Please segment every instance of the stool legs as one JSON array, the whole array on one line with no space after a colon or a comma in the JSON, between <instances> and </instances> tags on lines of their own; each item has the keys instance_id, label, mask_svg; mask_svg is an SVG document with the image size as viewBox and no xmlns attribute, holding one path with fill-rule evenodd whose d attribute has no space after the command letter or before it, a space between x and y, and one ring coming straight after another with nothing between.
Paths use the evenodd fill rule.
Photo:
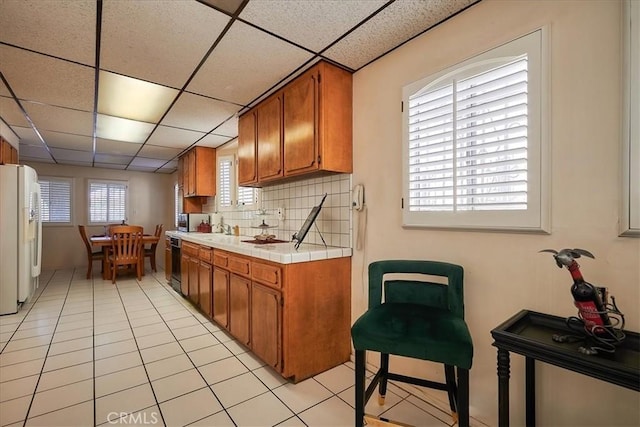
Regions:
<instances>
[{"instance_id":1,"label":"stool legs","mask_svg":"<svg viewBox=\"0 0 640 427\"><path fill-rule=\"evenodd\" d=\"M386 394L388 377L389 361L389 354L381 353L380 362L380 373L381 371L379 386L379 392L378 403L380 406L384 405L385 398Z\"/></svg>"},{"instance_id":2,"label":"stool legs","mask_svg":"<svg viewBox=\"0 0 640 427\"><path fill-rule=\"evenodd\" d=\"M364 427L364 410L366 402L365 391L365 350L355 350L355 427Z\"/></svg>"},{"instance_id":3,"label":"stool legs","mask_svg":"<svg viewBox=\"0 0 640 427\"><path fill-rule=\"evenodd\" d=\"M469 427L469 370L458 367L457 369L458 381L458 397L457 404L459 419L459 427Z\"/></svg>"},{"instance_id":4,"label":"stool legs","mask_svg":"<svg viewBox=\"0 0 640 427\"><path fill-rule=\"evenodd\" d=\"M445 365L445 376L447 388L447 392L449 400L452 417L454 423L458 421L458 395L456 383L454 367L450 365Z\"/></svg>"}]
</instances>

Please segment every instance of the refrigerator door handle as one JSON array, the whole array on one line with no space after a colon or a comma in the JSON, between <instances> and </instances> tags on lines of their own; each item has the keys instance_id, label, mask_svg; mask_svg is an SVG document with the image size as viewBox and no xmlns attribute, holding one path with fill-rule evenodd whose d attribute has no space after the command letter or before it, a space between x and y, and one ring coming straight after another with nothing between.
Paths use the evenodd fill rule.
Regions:
<instances>
[{"instance_id":1,"label":"refrigerator door handle","mask_svg":"<svg viewBox=\"0 0 640 427\"><path fill-rule=\"evenodd\" d=\"M32 211L35 211L34 219L36 223L35 224L34 249L35 253L34 254L31 271L31 277L38 277L41 272L42 244L42 229L41 206L41 191L39 183L33 183L34 189L32 196L35 198Z\"/></svg>"}]
</instances>

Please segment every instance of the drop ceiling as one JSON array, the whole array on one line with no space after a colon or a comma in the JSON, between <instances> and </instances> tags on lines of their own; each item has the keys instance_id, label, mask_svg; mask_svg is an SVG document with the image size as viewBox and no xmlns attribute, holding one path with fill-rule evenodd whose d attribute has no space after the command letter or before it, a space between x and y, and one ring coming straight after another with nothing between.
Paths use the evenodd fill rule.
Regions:
<instances>
[{"instance_id":1,"label":"drop ceiling","mask_svg":"<svg viewBox=\"0 0 640 427\"><path fill-rule=\"evenodd\" d=\"M18 137L20 160L171 174L176 169L178 156L193 146L219 147L237 138L237 116L322 58L354 72L374 61L402 44L472 5L476 0L99 0L0 0L0 117Z\"/></svg>"}]
</instances>

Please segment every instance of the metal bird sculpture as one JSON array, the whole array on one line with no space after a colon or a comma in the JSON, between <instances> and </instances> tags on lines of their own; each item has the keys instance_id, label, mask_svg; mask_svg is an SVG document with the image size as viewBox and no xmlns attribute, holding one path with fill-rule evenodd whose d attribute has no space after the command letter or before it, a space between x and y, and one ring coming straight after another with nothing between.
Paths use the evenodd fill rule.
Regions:
<instances>
[{"instance_id":1,"label":"metal bird sculpture","mask_svg":"<svg viewBox=\"0 0 640 427\"><path fill-rule=\"evenodd\" d=\"M589 251L577 248L573 249L567 249L569 248L558 251L551 249L546 249L538 251L540 252L546 252L553 253L554 258L558 267L560 268L565 267L569 267L575 259L584 256L595 259L595 256L589 252Z\"/></svg>"}]
</instances>

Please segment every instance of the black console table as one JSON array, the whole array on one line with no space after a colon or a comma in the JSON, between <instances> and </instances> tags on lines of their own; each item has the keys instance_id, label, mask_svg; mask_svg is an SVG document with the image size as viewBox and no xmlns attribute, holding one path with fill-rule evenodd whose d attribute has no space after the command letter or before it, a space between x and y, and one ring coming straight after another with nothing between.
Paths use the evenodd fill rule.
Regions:
<instances>
[{"instance_id":1,"label":"black console table","mask_svg":"<svg viewBox=\"0 0 640 427\"><path fill-rule=\"evenodd\" d=\"M509 426L509 390L510 358L509 351L525 356L525 372L526 426L535 426L535 360L541 361L640 392L640 333L625 331L626 339L616 350L615 354L584 355L577 350L581 342L569 343L558 343L552 340L553 334L576 334L566 326L565 318L523 310L518 313L491 331L494 341L493 346L497 347L498 394L499 404L499 427Z\"/></svg>"}]
</instances>

